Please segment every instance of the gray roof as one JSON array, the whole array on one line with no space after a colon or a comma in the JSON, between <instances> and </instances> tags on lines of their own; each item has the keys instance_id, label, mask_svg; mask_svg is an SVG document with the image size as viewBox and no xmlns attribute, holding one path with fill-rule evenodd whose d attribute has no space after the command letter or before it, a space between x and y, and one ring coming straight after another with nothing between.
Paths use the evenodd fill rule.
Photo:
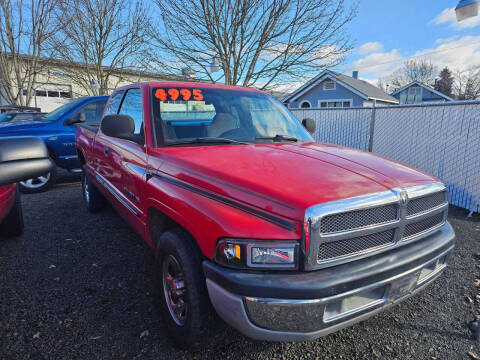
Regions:
<instances>
[{"instance_id":1,"label":"gray roof","mask_svg":"<svg viewBox=\"0 0 480 360\"><path fill-rule=\"evenodd\" d=\"M381 100L398 103L398 99L397 99L381 90L381 89L373 85L366 81L358 79L342 74L331 71L334 75L335 74L338 79L343 82L354 88L360 92L373 99Z\"/></svg>"},{"instance_id":2,"label":"gray roof","mask_svg":"<svg viewBox=\"0 0 480 360\"><path fill-rule=\"evenodd\" d=\"M431 87L425 84L418 81L414 81L410 83L393 92L392 95L396 95L403 91L404 90L414 85L423 87L427 90L432 92L445 99L448 101L455 101L455 100L443 93L439 91L438 91Z\"/></svg>"},{"instance_id":3,"label":"gray roof","mask_svg":"<svg viewBox=\"0 0 480 360\"><path fill-rule=\"evenodd\" d=\"M322 78L326 75L331 75L329 76L334 77L339 81L354 89L358 92L363 94L366 98L398 104L398 99L386 93L379 88L371 84L366 81L358 79L339 73L330 70L326 70L302 86L286 97L283 101L289 101L293 96L307 88L318 80Z\"/></svg>"}]
</instances>

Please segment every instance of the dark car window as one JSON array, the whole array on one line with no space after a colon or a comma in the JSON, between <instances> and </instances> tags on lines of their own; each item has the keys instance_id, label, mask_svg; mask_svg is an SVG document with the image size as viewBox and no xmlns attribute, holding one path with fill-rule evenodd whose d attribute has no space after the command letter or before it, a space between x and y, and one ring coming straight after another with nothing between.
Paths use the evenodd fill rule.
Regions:
<instances>
[{"instance_id":1,"label":"dark car window","mask_svg":"<svg viewBox=\"0 0 480 360\"><path fill-rule=\"evenodd\" d=\"M105 111L105 116L107 115L118 114L118 110L123 96L123 91L120 91L115 94L109 99L106 110Z\"/></svg>"},{"instance_id":2,"label":"dark car window","mask_svg":"<svg viewBox=\"0 0 480 360\"><path fill-rule=\"evenodd\" d=\"M142 95L140 89L134 88L136 89L129 89L126 94L120 108L119 114L125 115L129 115L134 120L135 126L135 134L141 134L143 125Z\"/></svg>"},{"instance_id":3,"label":"dark car window","mask_svg":"<svg viewBox=\"0 0 480 360\"><path fill-rule=\"evenodd\" d=\"M0 114L0 122L4 122L9 121L14 117L14 114L8 113L4 113L6 114Z\"/></svg>"},{"instance_id":4,"label":"dark car window","mask_svg":"<svg viewBox=\"0 0 480 360\"><path fill-rule=\"evenodd\" d=\"M28 121L34 119L35 115L30 113L17 113L13 120L16 121Z\"/></svg>"},{"instance_id":5,"label":"dark car window","mask_svg":"<svg viewBox=\"0 0 480 360\"><path fill-rule=\"evenodd\" d=\"M81 112L83 112L85 116L85 123L88 124L99 124L101 119L101 115L103 112L104 107L106 103L105 99L100 101L94 101L87 104L80 108L76 113Z\"/></svg>"},{"instance_id":6,"label":"dark car window","mask_svg":"<svg viewBox=\"0 0 480 360\"><path fill-rule=\"evenodd\" d=\"M57 108L44 117L43 116L42 120L47 121L55 121L59 119L67 113L76 107L79 103L83 101L83 98L79 98L71 101Z\"/></svg>"}]
</instances>

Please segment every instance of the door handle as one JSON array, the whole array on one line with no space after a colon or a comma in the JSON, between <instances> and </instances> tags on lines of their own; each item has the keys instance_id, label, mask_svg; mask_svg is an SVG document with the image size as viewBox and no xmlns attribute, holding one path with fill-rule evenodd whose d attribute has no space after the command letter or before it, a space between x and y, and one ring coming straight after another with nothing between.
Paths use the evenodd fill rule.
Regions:
<instances>
[{"instance_id":1,"label":"door handle","mask_svg":"<svg viewBox=\"0 0 480 360\"><path fill-rule=\"evenodd\" d=\"M107 147L106 148L105 146L104 151L105 156L109 156L110 149Z\"/></svg>"}]
</instances>

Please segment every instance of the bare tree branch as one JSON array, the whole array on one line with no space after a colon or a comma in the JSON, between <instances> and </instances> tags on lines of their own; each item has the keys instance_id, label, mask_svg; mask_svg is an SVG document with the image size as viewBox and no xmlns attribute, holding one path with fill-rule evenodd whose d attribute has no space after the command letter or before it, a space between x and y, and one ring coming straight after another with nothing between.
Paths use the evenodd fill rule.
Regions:
<instances>
[{"instance_id":1,"label":"bare tree branch","mask_svg":"<svg viewBox=\"0 0 480 360\"><path fill-rule=\"evenodd\" d=\"M390 76L390 83L396 88L400 88L412 82L417 81L433 87L438 74L438 69L433 63L428 60L424 59L420 59L418 60L414 59L405 61L402 67L391 75Z\"/></svg>"},{"instance_id":2,"label":"bare tree branch","mask_svg":"<svg viewBox=\"0 0 480 360\"><path fill-rule=\"evenodd\" d=\"M128 0L65 0L56 12L60 31L51 39L55 57L71 64L70 75L73 82L84 89L89 95L101 95L106 94L124 80L123 71L137 69L141 62L138 58L148 40L146 32L150 25L147 7L139 1L133 3ZM91 86L98 83L98 87Z\"/></svg>"},{"instance_id":3,"label":"bare tree branch","mask_svg":"<svg viewBox=\"0 0 480 360\"><path fill-rule=\"evenodd\" d=\"M0 96L10 103L23 106L30 105L34 93L37 76L42 69L40 59L45 49L46 41L52 36L55 29L53 15L54 8L60 2L56 0L32 0L28 1L18 0L0 0L0 80L4 91L0 91Z\"/></svg>"},{"instance_id":4,"label":"bare tree branch","mask_svg":"<svg viewBox=\"0 0 480 360\"><path fill-rule=\"evenodd\" d=\"M179 73L185 68L193 69L202 78L214 80L214 75L209 73L208 64L216 57L221 69L221 73L218 79L227 84L271 88L277 83L301 79L312 72L341 63L345 55L351 48L351 43L346 31L346 26L356 14L356 7L346 9L344 0L334 2L326 0L156 0L160 20L158 26L154 26L151 35L155 41L149 52L155 56L149 60L150 64L155 64L164 71Z\"/></svg>"}]
</instances>

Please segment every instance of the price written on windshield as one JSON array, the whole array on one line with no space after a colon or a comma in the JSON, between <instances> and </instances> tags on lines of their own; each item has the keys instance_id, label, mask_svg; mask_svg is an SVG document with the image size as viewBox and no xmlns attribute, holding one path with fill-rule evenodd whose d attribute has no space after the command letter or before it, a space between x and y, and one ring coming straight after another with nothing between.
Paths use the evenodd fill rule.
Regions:
<instances>
[{"instance_id":1,"label":"price written on windshield","mask_svg":"<svg viewBox=\"0 0 480 360\"><path fill-rule=\"evenodd\" d=\"M182 89L173 88L163 89L165 88L160 88L155 90L155 97L161 101L165 101L169 100L173 101L180 100L187 101L192 100L199 101L203 101L204 97L201 89L194 89L180 88Z\"/></svg>"}]
</instances>

